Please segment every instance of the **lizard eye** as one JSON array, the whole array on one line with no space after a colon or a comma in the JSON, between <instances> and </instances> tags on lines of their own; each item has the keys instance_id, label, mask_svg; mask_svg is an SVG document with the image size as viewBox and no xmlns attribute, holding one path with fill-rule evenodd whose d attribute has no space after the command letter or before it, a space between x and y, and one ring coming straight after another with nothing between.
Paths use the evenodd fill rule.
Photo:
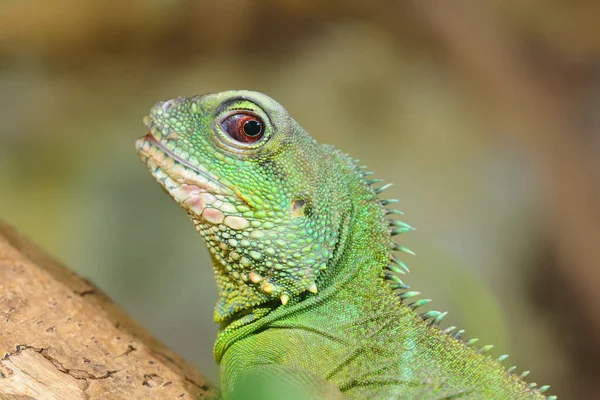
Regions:
<instances>
[{"instance_id":1,"label":"lizard eye","mask_svg":"<svg viewBox=\"0 0 600 400\"><path fill-rule=\"evenodd\" d=\"M226 117L220 124L223 130L233 139L239 142L246 143L252 143L261 139L264 134L264 124L261 118L254 114L245 112L240 112Z\"/></svg>"}]
</instances>

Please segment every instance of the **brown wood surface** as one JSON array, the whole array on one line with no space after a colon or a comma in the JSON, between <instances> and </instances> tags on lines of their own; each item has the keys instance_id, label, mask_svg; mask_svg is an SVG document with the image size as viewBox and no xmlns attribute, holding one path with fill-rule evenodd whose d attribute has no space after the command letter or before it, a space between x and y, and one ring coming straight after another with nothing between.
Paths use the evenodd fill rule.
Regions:
<instances>
[{"instance_id":1,"label":"brown wood surface","mask_svg":"<svg viewBox=\"0 0 600 400\"><path fill-rule=\"evenodd\" d=\"M55 261L0 220L0 400L7 399L65 400L78 399L202 399L215 397L215 392L196 369L155 339L94 286Z\"/></svg>"}]
</instances>

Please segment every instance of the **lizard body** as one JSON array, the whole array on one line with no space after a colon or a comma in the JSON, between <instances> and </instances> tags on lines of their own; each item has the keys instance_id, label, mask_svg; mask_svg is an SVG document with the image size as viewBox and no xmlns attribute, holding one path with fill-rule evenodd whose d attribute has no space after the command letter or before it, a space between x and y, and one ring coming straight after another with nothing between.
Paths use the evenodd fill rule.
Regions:
<instances>
[{"instance_id":1,"label":"lizard body","mask_svg":"<svg viewBox=\"0 0 600 400\"><path fill-rule=\"evenodd\" d=\"M215 358L220 364L222 389L224 398L244 398L244 393L253 393L260 398L279 398L281 389L300 398L419 398L434 399L477 398L504 399L543 399L548 386L536 387L500 365L506 356L493 359L485 354L492 346L473 347L475 340L461 340L464 331L452 327L442 330L439 326L445 314L432 310L419 314L415 310L429 301L412 299L420 293L409 291L398 275L409 271L393 253L411 251L393 242L393 236L412 230L411 226L392 218L400 212L385 207L393 200L381 200L378 195L387 185L378 188L365 170L347 156L332 147L318 144L278 103L263 94L246 91L231 91L188 98L177 98L156 104L145 121L150 132L136 143L138 154L163 188L188 214L206 243L212 259L219 296L213 319L221 326L214 347Z\"/></svg>"}]
</instances>

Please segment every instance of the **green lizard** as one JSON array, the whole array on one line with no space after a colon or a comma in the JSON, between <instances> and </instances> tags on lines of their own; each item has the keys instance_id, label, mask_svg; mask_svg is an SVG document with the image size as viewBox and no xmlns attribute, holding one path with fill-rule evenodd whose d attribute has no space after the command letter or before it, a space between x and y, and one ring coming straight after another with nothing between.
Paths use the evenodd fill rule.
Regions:
<instances>
[{"instance_id":1,"label":"green lizard","mask_svg":"<svg viewBox=\"0 0 600 400\"><path fill-rule=\"evenodd\" d=\"M409 290L398 276L408 271L404 263L394 256L394 252L412 252L392 241L393 236L413 229L405 223L392 218L402 213L386 207L396 200L382 200L377 195L390 185L375 188L378 181L349 157L330 146L318 144L278 103L263 94L247 91L231 91L188 98L177 98L156 104L145 121L150 132L136 143L138 154L158 182L175 201L185 209L210 250L219 296L213 319L221 326L214 347L214 358L220 363L223 397L236 398L250 392L254 398L282 398L281 391L302 398L408 398L449 399L453 398L543 399L548 386L536 387L500 364L507 356L494 359L484 353L493 346L473 347L476 339L462 340L463 330L438 327L446 313L431 310L420 314L414 310L430 301L412 299L420 293Z\"/></svg>"}]
</instances>

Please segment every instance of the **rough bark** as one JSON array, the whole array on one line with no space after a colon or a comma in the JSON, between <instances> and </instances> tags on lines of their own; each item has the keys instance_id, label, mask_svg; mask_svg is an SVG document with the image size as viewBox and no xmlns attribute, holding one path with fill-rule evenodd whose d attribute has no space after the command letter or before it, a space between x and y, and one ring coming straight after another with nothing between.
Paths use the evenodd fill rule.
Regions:
<instances>
[{"instance_id":1,"label":"rough bark","mask_svg":"<svg viewBox=\"0 0 600 400\"><path fill-rule=\"evenodd\" d=\"M215 397L215 392L196 369L161 344L127 315L105 295L91 284L55 261L0 220L0 400L7 399L65 400L80 399L202 399Z\"/></svg>"}]
</instances>

